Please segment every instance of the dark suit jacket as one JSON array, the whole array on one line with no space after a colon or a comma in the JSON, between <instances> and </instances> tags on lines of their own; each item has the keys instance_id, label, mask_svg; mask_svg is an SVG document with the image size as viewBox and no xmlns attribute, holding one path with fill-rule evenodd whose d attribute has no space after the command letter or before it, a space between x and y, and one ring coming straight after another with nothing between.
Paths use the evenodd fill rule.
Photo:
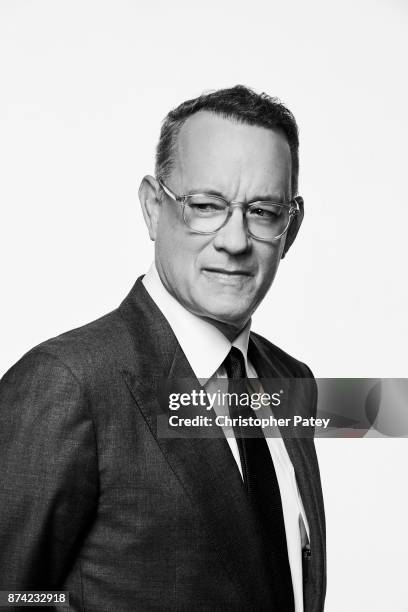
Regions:
<instances>
[{"instance_id":1,"label":"dark suit jacket","mask_svg":"<svg viewBox=\"0 0 408 612\"><path fill-rule=\"evenodd\" d=\"M195 377L169 325L138 279L132 291L117 310L90 324L43 343L26 354L2 379L0 392L0 590L70 590L72 610L133 612L210 610L229 611L274 611L273 588L264 576L258 540L239 471L225 439L168 439L157 436L156 419L161 410L157 398L165 377ZM306 612L322 611L325 591L325 524L318 466L312 439L286 440L310 526L312 551L308 583L304 585ZM256 334L251 334L249 356L261 376L311 377L308 368ZM298 397L299 409L313 414L316 402L313 393Z\"/></svg>"}]
</instances>

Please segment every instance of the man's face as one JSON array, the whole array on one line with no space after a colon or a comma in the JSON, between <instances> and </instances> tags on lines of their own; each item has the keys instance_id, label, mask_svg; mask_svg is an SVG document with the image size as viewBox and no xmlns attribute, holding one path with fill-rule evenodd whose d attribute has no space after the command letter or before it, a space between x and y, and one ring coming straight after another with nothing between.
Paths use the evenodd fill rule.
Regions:
<instances>
[{"instance_id":1,"label":"man's face","mask_svg":"<svg viewBox=\"0 0 408 612\"><path fill-rule=\"evenodd\" d=\"M182 207L162 193L162 203L159 209L155 231L157 269L165 287L189 311L212 322L222 328L238 331L244 326L269 289L277 270L285 242L285 236L272 242L262 242L246 234L242 208L236 206L227 224L214 235L203 235L195 233L186 226L182 217ZM188 194L194 192L216 192L229 201L249 202L269 199L281 201L290 199L291 159L289 145L281 133L260 127L241 124L208 112L199 112L188 119L180 130L172 173L165 183L175 194Z\"/></svg>"}]
</instances>

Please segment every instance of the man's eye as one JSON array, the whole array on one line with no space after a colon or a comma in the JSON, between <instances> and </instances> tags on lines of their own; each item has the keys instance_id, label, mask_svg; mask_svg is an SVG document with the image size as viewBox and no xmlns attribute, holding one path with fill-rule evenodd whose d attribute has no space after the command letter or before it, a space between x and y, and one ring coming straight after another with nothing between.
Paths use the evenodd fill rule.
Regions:
<instances>
[{"instance_id":1,"label":"man's eye","mask_svg":"<svg viewBox=\"0 0 408 612\"><path fill-rule=\"evenodd\" d=\"M212 202L201 202L199 203L195 202L190 204L190 208L195 212L200 214L211 213L216 213L224 211L224 207L218 203Z\"/></svg>"},{"instance_id":2,"label":"man's eye","mask_svg":"<svg viewBox=\"0 0 408 612\"><path fill-rule=\"evenodd\" d=\"M262 218L266 220L270 219L272 220L278 218L282 212L282 208L278 206L269 206L267 207L256 207L249 210L249 214L256 218Z\"/></svg>"}]
</instances>

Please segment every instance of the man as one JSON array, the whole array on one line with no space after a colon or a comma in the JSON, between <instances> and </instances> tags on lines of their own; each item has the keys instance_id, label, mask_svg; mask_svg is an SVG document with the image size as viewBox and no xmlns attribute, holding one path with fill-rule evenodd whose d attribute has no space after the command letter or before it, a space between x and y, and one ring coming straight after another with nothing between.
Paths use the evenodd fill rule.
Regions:
<instances>
[{"instance_id":1,"label":"man","mask_svg":"<svg viewBox=\"0 0 408 612\"><path fill-rule=\"evenodd\" d=\"M246 388L246 377L311 378L311 370L250 330L251 316L271 286L280 261L295 239L303 214L303 201L297 197L298 157L297 125L291 113L276 100L237 85L183 103L165 118L157 151L156 175L143 178L139 195L150 237L155 243L155 263L145 277L140 278L119 308L97 321L46 342L33 349L5 375L1 387L1 429L0 590L69 590L71 609L93 611L201 610L317 612L323 609L325 589L325 533L323 507L317 462L312 439L255 438L244 440L235 429L232 437L161 437L157 424L167 411L158 400L165 380L199 379L207 392L214 380L228 376L231 387ZM298 409L312 416L316 408L314 384L296 398Z\"/></svg>"}]
</instances>

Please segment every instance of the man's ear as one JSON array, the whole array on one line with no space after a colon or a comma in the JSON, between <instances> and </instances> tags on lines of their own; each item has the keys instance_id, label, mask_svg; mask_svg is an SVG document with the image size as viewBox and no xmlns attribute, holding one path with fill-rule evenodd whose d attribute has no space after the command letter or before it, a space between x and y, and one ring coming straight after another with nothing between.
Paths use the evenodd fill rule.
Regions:
<instances>
[{"instance_id":1,"label":"man's ear","mask_svg":"<svg viewBox=\"0 0 408 612\"><path fill-rule=\"evenodd\" d=\"M144 219L148 229L150 238L153 242L156 239L158 222L160 213L161 202L160 195L160 186L157 180L152 176L146 175L143 179L140 185L138 194L142 209Z\"/></svg>"},{"instance_id":2,"label":"man's ear","mask_svg":"<svg viewBox=\"0 0 408 612\"><path fill-rule=\"evenodd\" d=\"M285 245L282 254L281 258L283 259L290 247L293 243L296 237L302 223L304 215L304 201L302 197L298 196L296 199L299 206L299 214L294 217L291 222L288 231L286 235Z\"/></svg>"}]
</instances>

